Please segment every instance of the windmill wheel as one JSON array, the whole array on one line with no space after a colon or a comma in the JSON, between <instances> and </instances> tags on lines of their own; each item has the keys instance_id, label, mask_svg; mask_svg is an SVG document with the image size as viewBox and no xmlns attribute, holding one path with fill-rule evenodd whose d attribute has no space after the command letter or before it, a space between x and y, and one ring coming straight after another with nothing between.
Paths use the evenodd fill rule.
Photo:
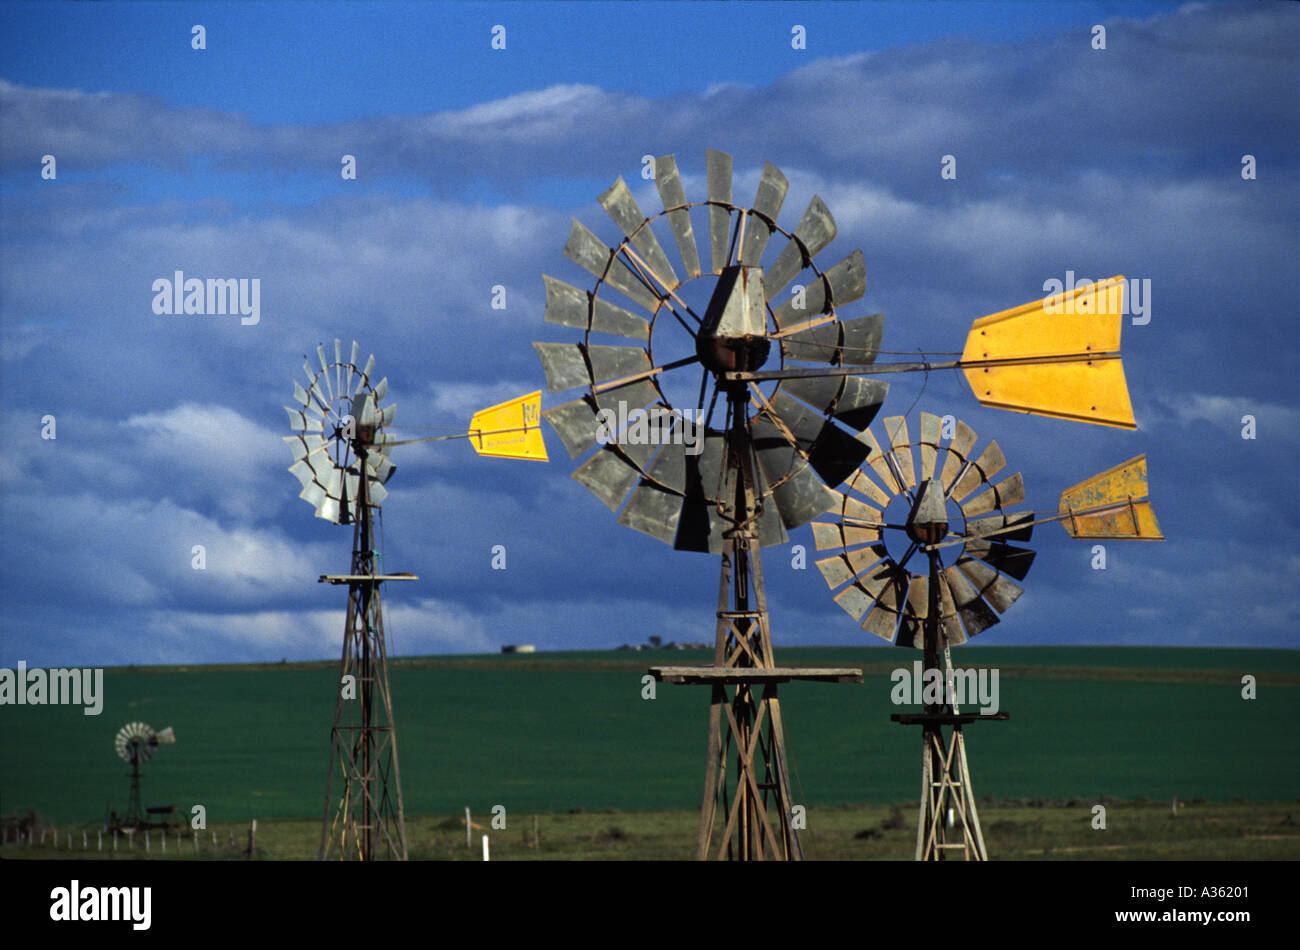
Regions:
<instances>
[{"instance_id":1,"label":"windmill wheel","mask_svg":"<svg viewBox=\"0 0 1300 950\"><path fill-rule=\"evenodd\" d=\"M124 725L115 736L115 748L118 756L128 763L133 763L138 755L140 762L147 761L152 755L156 746L153 741L155 733L150 726L142 722L135 722Z\"/></svg>"},{"instance_id":2,"label":"windmill wheel","mask_svg":"<svg viewBox=\"0 0 1300 950\"><path fill-rule=\"evenodd\" d=\"M385 428L392 425L396 405L381 406L387 392L387 377L373 384L374 355L358 368L358 344L353 341L349 359L344 361L340 340L334 339L334 362L328 362L323 344L315 349L321 369L314 369L307 361L302 365L309 387L294 383L295 408L286 407L294 435L283 438L291 447L296 462L289 469L303 486L300 496L314 506L316 516L335 523L350 523L359 494L361 470L357 451L364 451L369 504L379 506L387 496L385 484L394 472Z\"/></svg>"},{"instance_id":3,"label":"windmill wheel","mask_svg":"<svg viewBox=\"0 0 1300 950\"><path fill-rule=\"evenodd\" d=\"M943 419L925 412L920 414L920 439L910 442L906 420L902 416L883 419L886 439L882 445L869 429L861 436L871 449L870 462L848 479L848 489L832 520L812 523L816 548L837 552L816 562L839 604L871 634L902 646L923 647L923 622L928 613L929 574L924 545L936 544L955 534L968 536L1032 521L1034 512L1007 512L1026 497L1019 472L992 483L1007 463L995 440L975 455L976 433L962 421L955 421L950 441L942 440ZM945 643L955 646L993 625L1024 590L1013 579L1024 580L1035 552L1008 542L1030 540L1031 525L990 538L969 537L964 543L939 549L940 627ZM919 553L918 573L907 568ZM902 518L886 520L886 512L902 512Z\"/></svg>"},{"instance_id":4,"label":"windmill wheel","mask_svg":"<svg viewBox=\"0 0 1300 950\"><path fill-rule=\"evenodd\" d=\"M551 393L584 388L587 392L544 413L572 458L587 456L572 475L619 515L618 522L684 550L721 552L725 530L726 430L737 430L728 405L740 405L749 444L732 448L753 453L759 541L764 546L788 541L786 532L837 504L836 486L862 462L868 450L852 435L872 422L889 385L857 376L783 380L765 392L722 380L725 371L757 369L767 361L868 367L876 358L884 323L881 313L843 321L838 310L864 296L866 270L860 249L823 272L814 259L837 235L834 220L821 199L814 196L792 232L776 223L789 186L782 172L767 163L751 206L732 203L732 156L711 150L707 154L707 201L688 202L673 155L655 160L655 182L664 210L647 218L621 178L598 199L622 236L612 248L575 220L563 253L596 279L589 291L547 276L545 322L583 331L582 343L534 343ZM672 237L680 270L672 264L655 230ZM696 242L696 224L707 230L707 265Z\"/></svg>"}]
</instances>

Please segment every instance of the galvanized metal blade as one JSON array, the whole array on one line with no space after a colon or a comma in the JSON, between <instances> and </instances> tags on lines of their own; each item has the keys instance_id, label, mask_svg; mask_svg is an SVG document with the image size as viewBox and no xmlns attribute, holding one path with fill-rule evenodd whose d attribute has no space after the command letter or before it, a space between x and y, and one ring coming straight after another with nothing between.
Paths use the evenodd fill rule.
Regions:
<instances>
[{"instance_id":1,"label":"galvanized metal blade","mask_svg":"<svg viewBox=\"0 0 1300 950\"><path fill-rule=\"evenodd\" d=\"M370 354L362 370L363 383L368 383L371 376L373 374L375 361L373 354Z\"/></svg>"},{"instance_id":2,"label":"galvanized metal blade","mask_svg":"<svg viewBox=\"0 0 1300 950\"><path fill-rule=\"evenodd\" d=\"M875 601L855 582L833 597L834 601L840 606L856 621L860 621L866 611L872 607Z\"/></svg>"},{"instance_id":3,"label":"galvanized metal blade","mask_svg":"<svg viewBox=\"0 0 1300 950\"><path fill-rule=\"evenodd\" d=\"M868 448L867 463L883 484L888 497L881 504L887 504L892 497L903 492L904 488L902 484L895 475L887 460L885 451L880 445L871 429L866 428L855 437Z\"/></svg>"},{"instance_id":4,"label":"galvanized metal blade","mask_svg":"<svg viewBox=\"0 0 1300 950\"><path fill-rule=\"evenodd\" d=\"M996 509L1000 510L1025 501L1025 493L1021 473L1015 473L995 486L991 486L977 496L962 504L962 511L967 516L982 514Z\"/></svg>"},{"instance_id":5,"label":"galvanized metal blade","mask_svg":"<svg viewBox=\"0 0 1300 950\"><path fill-rule=\"evenodd\" d=\"M857 472L850 476L846 481L849 488L863 495L873 501L882 508L888 505L893 496L880 488L866 473L864 469L859 468ZM872 449L868 449L869 454Z\"/></svg>"},{"instance_id":6,"label":"galvanized metal blade","mask_svg":"<svg viewBox=\"0 0 1300 950\"><path fill-rule=\"evenodd\" d=\"M948 452L939 478L947 495L951 495L953 485L970 455L977 438L976 434L965 422L957 420L954 435L948 446Z\"/></svg>"},{"instance_id":7,"label":"galvanized metal blade","mask_svg":"<svg viewBox=\"0 0 1300 950\"><path fill-rule=\"evenodd\" d=\"M388 386L388 378L384 377L374 388L373 393L373 397L376 403L380 402L387 396Z\"/></svg>"},{"instance_id":8,"label":"galvanized metal blade","mask_svg":"<svg viewBox=\"0 0 1300 950\"><path fill-rule=\"evenodd\" d=\"M687 279L699 276L701 271L699 258L686 198L674 156L670 155L657 158L655 162L656 185L668 218Z\"/></svg>"},{"instance_id":9,"label":"galvanized metal blade","mask_svg":"<svg viewBox=\"0 0 1300 950\"><path fill-rule=\"evenodd\" d=\"M855 573L850 566L846 557L842 554L838 554L815 561L815 564L825 579L829 588L833 590L854 578Z\"/></svg>"},{"instance_id":10,"label":"galvanized metal blade","mask_svg":"<svg viewBox=\"0 0 1300 950\"><path fill-rule=\"evenodd\" d=\"M839 524L832 522L813 521L810 526L813 532L815 549L819 551L842 548L844 547L844 538Z\"/></svg>"},{"instance_id":11,"label":"galvanized metal blade","mask_svg":"<svg viewBox=\"0 0 1300 950\"><path fill-rule=\"evenodd\" d=\"M696 455L683 453L681 461L683 477L682 484L686 499L679 521L674 547L682 550L720 552L725 545L724 532L730 525L718 512L718 500L726 440L724 432L710 430L703 434L703 444ZM683 425L679 419L674 428ZM761 487L756 485L757 493L761 494Z\"/></svg>"},{"instance_id":12,"label":"galvanized metal blade","mask_svg":"<svg viewBox=\"0 0 1300 950\"><path fill-rule=\"evenodd\" d=\"M709 201L732 205L732 155L710 149L706 153L706 164ZM719 273L727 266L730 247L730 209L712 203L709 207L710 241L712 272Z\"/></svg>"},{"instance_id":13,"label":"galvanized metal blade","mask_svg":"<svg viewBox=\"0 0 1300 950\"><path fill-rule=\"evenodd\" d=\"M942 420L939 416L923 411L920 416L920 432L921 478L923 482L933 479L935 471L942 424Z\"/></svg>"},{"instance_id":14,"label":"galvanized metal blade","mask_svg":"<svg viewBox=\"0 0 1300 950\"><path fill-rule=\"evenodd\" d=\"M842 352L841 339L841 325L833 322L794 333L787 337L780 338L782 353L787 360L813 361L829 364L834 363Z\"/></svg>"},{"instance_id":15,"label":"galvanized metal blade","mask_svg":"<svg viewBox=\"0 0 1300 950\"><path fill-rule=\"evenodd\" d=\"M652 384L644 380L639 380L600 391L595 397L597 406L602 409L608 409L622 417L626 416L636 409L644 407L656 402L660 399L660 393Z\"/></svg>"},{"instance_id":16,"label":"galvanized metal blade","mask_svg":"<svg viewBox=\"0 0 1300 950\"><path fill-rule=\"evenodd\" d=\"M637 347L598 345L591 345L583 347L591 368L591 379L595 384L632 376L650 370L652 366L649 356L644 349Z\"/></svg>"},{"instance_id":17,"label":"galvanized metal blade","mask_svg":"<svg viewBox=\"0 0 1300 950\"><path fill-rule=\"evenodd\" d=\"M681 510L684 500L682 496L670 492L650 482L643 480L632 496L619 518L618 523L655 538L667 544L673 543Z\"/></svg>"},{"instance_id":18,"label":"galvanized metal blade","mask_svg":"<svg viewBox=\"0 0 1300 950\"><path fill-rule=\"evenodd\" d=\"M295 381L294 384L294 400L304 409L309 405L309 398L306 391Z\"/></svg>"},{"instance_id":19,"label":"galvanized metal blade","mask_svg":"<svg viewBox=\"0 0 1300 950\"><path fill-rule=\"evenodd\" d=\"M873 364L878 354L883 332L884 313L875 313L858 318L840 321L842 337L840 352L838 354L839 362L848 365L868 365ZM837 300L836 306L842 306L841 302Z\"/></svg>"},{"instance_id":20,"label":"galvanized metal blade","mask_svg":"<svg viewBox=\"0 0 1300 950\"><path fill-rule=\"evenodd\" d=\"M641 470L627 459L613 445L606 445L572 473L571 477L589 489L612 511L616 511L641 477Z\"/></svg>"},{"instance_id":21,"label":"galvanized metal blade","mask_svg":"<svg viewBox=\"0 0 1300 950\"><path fill-rule=\"evenodd\" d=\"M557 433L571 458L575 458L596 444L597 420L595 410L589 397L582 397L544 411L542 415Z\"/></svg>"},{"instance_id":22,"label":"galvanized metal blade","mask_svg":"<svg viewBox=\"0 0 1300 950\"><path fill-rule=\"evenodd\" d=\"M996 535L997 539L1005 541L1027 541L1031 538L1033 527L1031 523L1034 519L1033 511L1009 515L1001 513L981 518L971 519L966 522L966 534L972 537L980 537L1002 529L1024 523L1023 528Z\"/></svg>"},{"instance_id":23,"label":"galvanized metal blade","mask_svg":"<svg viewBox=\"0 0 1300 950\"><path fill-rule=\"evenodd\" d=\"M334 394L330 377L329 366L325 353L323 344L317 346L316 351L321 367L321 374L320 378L324 380L324 384L329 397L329 402L333 403Z\"/></svg>"},{"instance_id":24,"label":"galvanized metal blade","mask_svg":"<svg viewBox=\"0 0 1300 950\"><path fill-rule=\"evenodd\" d=\"M959 503L978 488L980 484L990 479L1005 467L1006 460L996 441L992 441L957 481L950 494Z\"/></svg>"},{"instance_id":25,"label":"galvanized metal blade","mask_svg":"<svg viewBox=\"0 0 1300 950\"><path fill-rule=\"evenodd\" d=\"M979 558L1003 573L1020 580L1024 580L1035 557L1035 552L1031 549L985 539L973 539L966 542L962 553Z\"/></svg>"},{"instance_id":26,"label":"galvanized metal blade","mask_svg":"<svg viewBox=\"0 0 1300 950\"><path fill-rule=\"evenodd\" d=\"M808 464L769 421L760 417L751 424L756 457L779 513L785 528L794 528L839 504L840 495L825 486Z\"/></svg>"},{"instance_id":27,"label":"galvanized metal blade","mask_svg":"<svg viewBox=\"0 0 1300 950\"><path fill-rule=\"evenodd\" d=\"M966 576L955 563L942 571L968 636L974 636L999 622L997 615L984 601Z\"/></svg>"},{"instance_id":28,"label":"galvanized metal blade","mask_svg":"<svg viewBox=\"0 0 1300 950\"><path fill-rule=\"evenodd\" d=\"M938 582L940 598L940 631L944 641L949 646L955 646L967 642L967 636L962 626L952 592L949 587L945 574L941 571L938 575Z\"/></svg>"},{"instance_id":29,"label":"galvanized metal blade","mask_svg":"<svg viewBox=\"0 0 1300 950\"><path fill-rule=\"evenodd\" d=\"M814 196L795 229L791 240L784 247L774 263L765 273L765 292L770 303L811 262L813 257L827 246L837 234L837 228L831 213L819 196Z\"/></svg>"},{"instance_id":30,"label":"galvanized metal blade","mask_svg":"<svg viewBox=\"0 0 1300 950\"><path fill-rule=\"evenodd\" d=\"M351 396L354 391L352 388L353 375L357 373L357 362L359 354L359 345L357 341L353 341L351 347L347 370L346 395Z\"/></svg>"},{"instance_id":31,"label":"galvanized metal blade","mask_svg":"<svg viewBox=\"0 0 1300 950\"><path fill-rule=\"evenodd\" d=\"M906 486L911 489L917 485L910 446L910 442L905 417L901 416L885 417L883 424L891 446L890 452L897 470Z\"/></svg>"},{"instance_id":32,"label":"galvanized metal blade","mask_svg":"<svg viewBox=\"0 0 1300 950\"><path fill-rule=\"evenodd\" d=\"M755 266L759 264L772 232L768 222L775 224L788 191L789 182L779 168L769 162L764 167L751 213L747 214L740 259L741 264Z\"/></svg>"},{"instance_id":33,"label":"galvanized metal blade","mask_svg":"<svg viewBox=\"0 0 1300 950\"><path fill-rule=\"evenodd\" d=\"M926 575L912 576L907 598L895 645L902 647L914 647L920 649L924 648L924 624L928 616L928 602L929 580Z\"/></svg>"},{"instance_id":34,"label":"galvanized metal blade","mask_svg":"<svg viewBox=\"0 0 1300 950\"><path fill-rule=\"evenodd\" d=\"M548 392L556 392L587 385L591 381L587 364L579 345L570 343L544 343L534 342L532 345L541 363L546 380Z\"/></svg>"},{"instance_id":35,"label":"galvanized metal blade","mask_svg":"<svg viewBox=\"0 0 1300 950\"><path fill-rule=\"evenodd\" d=\"M622 177L620 177L610 188L599 196L598 201L625 236L631 240L657 284L665 289L676 287L680 282L660 244Z\"/></svg>"},{"instance_id":36,"label":"galvanized metal blade","mask_svg":"<svg viewBox=\"0 0 1300 950\"><path fill-rule=\"evenodd\" d=\"M598 296L543 274L546 291L545 322L582 330L586 330L629 338L643 343L648 342L650 331L648 321Z\"/></svg>"},{"instance_id":37,"label":"galvanized metal blade","mask_svg":"<svg viewBox=\"0 0 1300 950\"><path fill-rule=\"evenodd\" d=\"M845 381L848 377L811 377L787 379L780 381L777 389L794 396L823 413L829 413L844 387Z\"/></svg>"},{"instance_id":38,"label":"galvanized metal blade","mask_svg":"<svg viewBox=\"0 0 1300 950\"><path fill-rule=\"evenodd\" d=\"M806 289L802 307L795 306L799 302L793 297L781 304L773 313L778 326L784 327L809 319L829 310L842 307L861 298L866 290L865 263L861 250L856 250L820 278L810 283Z\"/></svg>"},{"instance_id":39,"label":"galvanized metal blade","mask_svg":"<svg viewBox=\"0 0 1300 950\"><path fill-rule=\"evenodd\" d=\"M874 419L885 399L889 389L889 383L858 376L845 376L844 387L832 411L833 417L858 431L865 430Z\"/></svg>"},{"instance_id":40,"label":"galvanized metal blade","mask_svg":"<svg viewBox=\"0 0 1300 950\"><path fill-rule=\"evenodd\" d=\"M877 542L863 548L859 548L846 552L848 562L855 576L859 577L870 574L880 564L889 558L888 552L883 543Z\"/></svg>"},{"instance_id":41,"label":"galvanized metal blade","mask_svg":"<svg viewBox=\"0 0 1300 950\"><path fill-rule=\"evenodd\" d=\"M343 379L342 374L343 366L341 340L336 337L334 341L335 362L334 366L335 378L335 392L341 395L349 395L344 393L342 385Z\"/></svg>"},{"instance_id":42,"label":"galvanized metal blade","mask_svg":"<svg viewBox=\"0 0 1300 950\"><path fill-rule=\"evenodd\" d=\"M958 559L956 564L973 584L979 594L983 597L1000 613L1004 613L1009 607L1023 592L1023 588L1000 574L987 564L980 560L964 556Z\"/></svg>"},{"instance_id":43,"label":"galvanized metal blade","mask_svg":"<svg viewBox=\"0 0 1300 950\"><path fill-rule=\"evenodd\" d=\"M621 259L613 258L613 251L578 221L574 218L570 235L564 249L565 256L608 285L614 288L649 311L654 312L661 299L647 287L627 266Z\"/></svg>"}]
</instances>

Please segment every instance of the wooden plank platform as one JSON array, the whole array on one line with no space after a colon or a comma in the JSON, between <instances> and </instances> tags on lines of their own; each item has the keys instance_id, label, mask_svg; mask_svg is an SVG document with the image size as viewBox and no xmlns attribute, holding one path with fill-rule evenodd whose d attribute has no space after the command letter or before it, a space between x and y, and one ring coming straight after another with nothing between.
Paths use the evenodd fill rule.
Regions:
<instances>
[{"instance_id":1,"label":"wooden plank platform","mask_svg":"<svg viewBox=\"0 0 1300 950\"><path fill-rule=\"evenodd\" d=\"M408 572L402 573L379 575L320 575L317 582L326 582L337 585L368 581L376 582L397 581L409 581L418 580L417 575Z\"/></svg>"},{"instance_id":2,"label":"wooden plank platform","mask_svg":"<svg viewBox=\"0 0 1300 950\"><path fill-rule=\"evenodd\" d=\"M797 680L844 683L862 683L863 675L861 669L841 668L788 668L784 667L764 668L673 666L649 667L649 672L657 681L669 683L701 684L730 683L779 683Z\"/></svg>"},{"instance_id":3,"label":"wooden plank platform","mask_svg":"<svg viewBox=\"0 0 1300 950\"><path fill-rule=\"evenodd\" d=\"M913 724L962 725L977 721L1004 721L1009 719L1009 712L1000 712L992 714L966 713L956 714L949 713L935 714L918 713L914 714L891 714L891 720L903 724Z\"/></svg>"}]
</instances>

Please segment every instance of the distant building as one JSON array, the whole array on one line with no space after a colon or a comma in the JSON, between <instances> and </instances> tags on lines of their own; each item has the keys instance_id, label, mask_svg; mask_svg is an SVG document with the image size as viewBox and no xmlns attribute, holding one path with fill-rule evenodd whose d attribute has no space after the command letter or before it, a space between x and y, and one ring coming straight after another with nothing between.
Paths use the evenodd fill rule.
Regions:
<instances>
[{"instance_id":1,"label":"distant building","mask_svg":"<svg viewBox=\"0 0 1300 950\"><path fill-rule=\"evenodd\" d=\"M535 645L531 644L518 644L514 645L503 645L501 652L505 654L516 653L527 653L531 654L536 652Z\"/></svg>"}]
</instances>

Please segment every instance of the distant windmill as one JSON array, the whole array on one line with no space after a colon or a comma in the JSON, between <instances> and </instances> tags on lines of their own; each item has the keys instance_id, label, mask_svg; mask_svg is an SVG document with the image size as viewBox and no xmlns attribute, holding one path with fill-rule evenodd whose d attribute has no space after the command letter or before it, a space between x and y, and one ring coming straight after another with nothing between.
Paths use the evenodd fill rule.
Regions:
<instances>
[{"instance_id":1,"label":"distant windmill","mask_svg":"<svg viewBox=\"0 0 1300 950\"><path fill-rule=\"evenodd\" d=\"M374 380L374 355L358 365L359 348L355 340L345 361L340 340L334 339L334 362L328 362L323 345L316 348L319 370L304 362L307 388L294 383L294 408L286 407L294 435L286 437L296 460L289 470L303 486L300 496L314 507L316 516L334 523L355 525L350 573L320 576L318 581L348 586L349 594L319 857L371 861L381 857L406 860L407 846L396 734L389 682L380 590L383 581L416 581L414 573L383 573L375 546L372 516L389 494L385 486L396 469L389 457L394 446L466 437L481 455L547 461L539 426L540 392L515 399L476 413L467 432L397 441L391 435L396 406L383 404L388 388L387 378ZM336 773L342 784L336 799L333 784Z\"/></svg>"},{"instance_id":2,"label":"distant windmill","mask_svg":"<svg viewBox=\"0 0 1300 950\"><path fill-rule=\"evenodd\" d=\"M146 810L141 807L140 784L140 764L152 757L159 745L170 744L176 741L173 729L169 726L156 734L150 726L142 722L132 722L123 726L115 736L115 749L118 757L132 766L129 801L125 814L121 817L112 814L110 821L112 828L135 829L152 827L144 818Z\"/></svg>"}]
</instances>

